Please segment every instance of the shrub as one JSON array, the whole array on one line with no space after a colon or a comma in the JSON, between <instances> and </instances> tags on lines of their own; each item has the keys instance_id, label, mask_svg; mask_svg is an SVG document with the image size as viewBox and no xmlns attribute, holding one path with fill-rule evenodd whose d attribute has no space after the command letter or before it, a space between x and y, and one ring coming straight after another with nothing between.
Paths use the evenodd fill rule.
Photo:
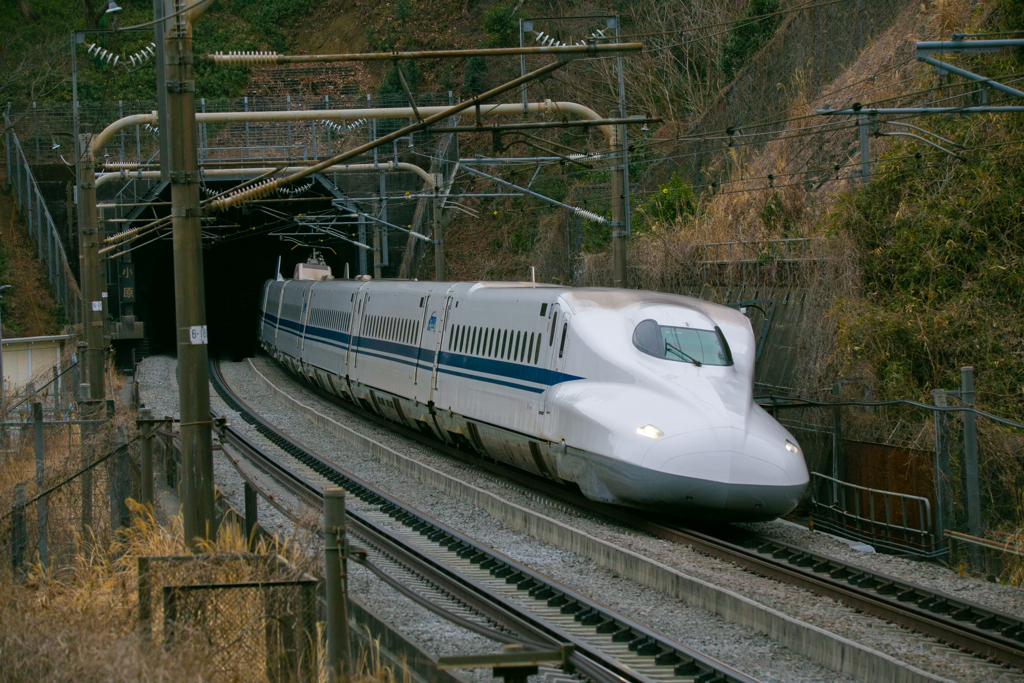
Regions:
<instances>
[{"instance_id":1,"label":"shrub","mask_svg":"<svg viewBox=\"0 0 1024 683\"><path fill-rule=\"evenodd\" d=\"M744 14L744 18L735 23L723 47L720 65L724 77L728 80L732 80L736 74L774 33L781 20L781 15L754 21L750 18L779 11L779 0L751 0Z\"/></svg>"},{"instance_id":2,"label":"shrub","mask_svg":"<svg viewBox=\"0 0 1024 683\"><path fill-rule=\"evenodd\" d=\"M519 25L517 15L513 6L508 4L501 4L485 12L482 22L483 29L487 35L486 46L493 48L516 47L519 43Z\"/></svg>"}]
</instances>

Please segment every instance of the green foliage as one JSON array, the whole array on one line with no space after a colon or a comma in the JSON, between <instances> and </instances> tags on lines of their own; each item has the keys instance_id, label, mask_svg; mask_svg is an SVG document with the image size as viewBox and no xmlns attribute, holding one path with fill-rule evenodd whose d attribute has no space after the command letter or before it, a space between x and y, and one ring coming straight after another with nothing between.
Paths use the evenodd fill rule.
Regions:
<instances>
[{"instance_id":1,"label":"green foliage","mask_svg":"<svg viewBox=\"0 0 1024 683\"><path fill-rule=\"evenodd\" d=\"M471 95L478 95L485 91L485 81L488 71L487 63L483 57L470 57L465 60L463 71L463 89L466 94Z\"/></svg>"},{"instance_id":2,"label":"green foliage","mask_svg":"<svg viewBox=\"0 0 1024 683\"><path fill-rule=\"evenodd\" d=\"M840 324L840 352L861 359L875 370L885 396L928 398L932 388L957 386L959 367L974 364L979 374L980 400L996 413L1023 416L1024 387L1024 218L1019 199L1024 191L1024 161L1021 157L1022 117L1011 115L992 120L982 127L977 120L950 119L933 123L937 133L969 147L1004 140L997 153L984 149L966 164L928 156L932 164L915 157L919 149L914 143L894 146L866 188L850 194L825 218L827 231L844 231L856 240L864 301L838 303L835 310Z\"/></svg>"},{"instance_id":3,"label":"green foliage","mask_svg":"<svg viewBox=\"0 0 1024 683\"><path fill-rule=\"evenodd\" d=\"M412 60L408 60L398 66L392 64L389 66L384 78L375 93L379 95L392 94L404 94L397 68L401 68L407 83L411 91L415 92L419 78L419 69L416 61Z\"/></svg>"},{"instance_id":4,"label":"green foliage","mask_svg":"<svg viewBox=\"0 0 1024 683\"><path fill-rule=\"evenodd\" d=\"M636 216L645 218L648 226L655 224L671 224L681 217L695 215L698 203L698 198L691 186L674 172L668 183L659 186L657 191L642 203L634 206ZM641 227L638 220L635 227Z\"/></svg>"},{"instance_id":5,"label":"green foliage","mask_svg":"<svg viewBox=\"0 0 1024 683\"><path fill-rule=\"evenodd\" d=\"M500 4L486 11L483 16L482 25L487 37L485 43L488 48L495 48L514 47L519 45L519 27L518 16L512 4Z\"/></svg>"},{"instance_id":6,"label":"green foliage","mask_svg":"<svg viewBox=\"0 0 1024 683\"><path fill-rule=\"evenodd\" d=\"M85 28L86 18L81 4L52 0L33 0L33 7L40 17L36 22L23 21L17 2L0 3L0 40L7 50L0 58L0 68L13 74L0 93L7 99L35 99L41 102L71 100L71 89L68 32ZM218 51L257 50L289 51L287 32L317 4L314 0L222 0L213 6L196 25L193 48L195 54ZM85 47L78 45L79 98L84 102L153 99L154 65L152 59L137 67L111 66L87 55ZM195 68L197 97L220 98L241 96L248 82L249 70L243 67L215 67L198 63ZM152 41L152 33L141 32L87 37L87 43L97 39L100 46L116 54L127 56L140 51ZM151 3L122 3L124 10L117 19L121 27L151 20Z\"/></svg>"},{"instance_id":7,"label":"green foliage","mask_svg":"<svg viewBox=\"0 0 1024 683\"><path fill-rule=\"evenodd\" d=\"M735 23L724 44L720 61L720 68L726 80L732 80L738 72L747 64L749 60L775 32L781 21L781 15L753 21L751 18L779 11L779 0L751 0L744 14L744 18Z\"/></svg>"}]
</instances>

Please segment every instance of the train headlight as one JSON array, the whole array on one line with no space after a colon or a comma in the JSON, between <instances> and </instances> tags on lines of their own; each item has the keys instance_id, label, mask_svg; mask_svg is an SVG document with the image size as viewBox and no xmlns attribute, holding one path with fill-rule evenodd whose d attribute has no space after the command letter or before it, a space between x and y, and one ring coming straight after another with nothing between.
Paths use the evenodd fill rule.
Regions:
<instances>
[{"instance_id":1,"label":"train headlight","mask_svg":"<svg viewBox=\"0 0 1024 683\"><path fill-rule=\"evenodd\" d=\"M664 433L653 425L649 424L637 429L636 432L640 435L653 439L657 439L663 437Z\"/></svg>"},{"instance_id":2,"label":"train headlight","mask_svg":"<svg viewBox=\"0 0 1024 683\"><path fill-rule=\"evenodd\" d=\"M796 455L800 453L798 446L789 440L787 438L785 446L788 451Z\"/></svg>"}]
</instances>

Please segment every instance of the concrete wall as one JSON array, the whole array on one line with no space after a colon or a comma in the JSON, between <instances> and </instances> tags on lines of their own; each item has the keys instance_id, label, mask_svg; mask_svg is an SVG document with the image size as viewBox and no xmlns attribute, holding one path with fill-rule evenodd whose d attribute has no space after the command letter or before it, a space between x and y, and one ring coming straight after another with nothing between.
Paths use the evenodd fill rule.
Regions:
<instances>
[{"instance_id":1,"label":"concrete wall","mask_svg":"<svg viewBox=\"0 0 1024 683\"><path fill-rule=\"evenodd\" d=\"M19 393L35 375L38 379L45 373L44 382L51 378L51 369L55 366L62 371L61 358L65 344L69 343L70 337L66 335L54 336L3 339L0 348L2 352L3 378L3 389L8 396Z\"/></svg>"}]
</instances>

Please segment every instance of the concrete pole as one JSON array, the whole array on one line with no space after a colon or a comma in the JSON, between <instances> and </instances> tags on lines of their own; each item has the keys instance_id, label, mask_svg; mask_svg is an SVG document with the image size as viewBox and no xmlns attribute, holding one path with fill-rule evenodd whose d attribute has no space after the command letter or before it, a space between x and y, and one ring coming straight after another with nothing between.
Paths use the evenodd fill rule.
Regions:
<instances>
[{"instance_id":1,"label":"concrete pole","mask_svg":"<svg viewBox=\"0 0 1024 683\"><path fill-rule=\"evenodd\" d=\"M183 518L185 537L191 544L198 538L209 539L215 536L212 451L212 426L210 410L204 276L203 269L197 129L195 109L191 23L184 15L170 20L165 39L168 121L170 148L171 203L177 335ZM185 6L183 0L174 0L174 11L181 11Z\"/></svg>"},{"instance_id":2,"label":"concrete pole","mask_svg":"<svg viewBox=\"0 0 1024 683\"><path fill-rule=\"evenodd\" d=\"M87 346L85 378L90 387L90 399L99 401L105 397L104 362L105 358L104 335L104 316L103 295L106 291L105 270L102 266L99 250L103 237L98 224L96 202L96 187L94 177L94 157L88 141L84 135L81 144L85 152L79 165L79 235L83 305L82 319L84 323Z\"/></svg>"},{"instance_id":3,"label":"concrete pole","mask_svg":"<svg viewBox=\"0 0 1024 683\"><path fill-rule=\"evenodd\" d=\"M870 164L869 141L870 130L869 129L869 119L868 115L862 114L859 115L860 137L860 147L861 177L863 185L869 183L870 179Z\"/></svg>"},{"instance_id":4,"label":"concrete pole","mask_svg":"<svg viewBox=\"0 0 1024 683\"><path fill-rule=\"evenodd\" d=\"M620 153L619 164L612 168L611 179L612 237L613 283L614 287L623 288L627 286L627 246L628 228L626 224L625 171L625 151L620 143L623 126L614 126L611 147L611 153Z\"/></svg>"},{"instance_id":5,"label":"concrete pole","mask_svg":"<svg viewBox=\"0 0 1024 683\"><path fill-rule=\"evenodd\" d=\"M381 278L382 252L381 244L382 244L381 226L379 222L373 221L373 236L372 240L373 248L373 278L376 280ZM373 216L378 218L380 211L380 203L378 199L378 195L374 194L373 207Z\"/></svg>"},{"instance_id":6,"label":"concrete pole","mask_svg":"<svg viewBox=\"0 0 1024 683\"><path fill-rule=\"evenodd\" d=\"M968 533L972 536L981 537L983 530L980 497L978 452L977 447L976 415L972 412L963 412L964 446L964 479L967 501ZM961 372L961 399L964 406L974 407L976 395L973 378L973 367L962 367ZM980 548L971 544L971 565L976 569L980 569L982 564Z\"/></svg>"},{"instance_id":7,"label":"concrete pole","mask_svg":"<svg viewBox=\"0 0 1024 683\"><path fill-rule=\"evenodd\" d=\"M327 608L327 660L328 680L332 683L348 679L350 671L350 648L347 613L347 580L345 522L345 493L342 488L324 490L324 531L326 602Z\"/></svg>"},{"instance_id":8,"label":"concrete pole","mask_svg":"<svg viewBox=\"0 0 1024 683\"><path fill-rule=\"evenodd\" d=\"M153 417L151 409L143 408L139 410L139 421L136 426L140 436L140 452L142 487L141 485L142 504L155 507L153 460L153 426L151 422Z\"/></svg>"},{"instance_id":9,"label":"concrete pole","mask_svg":"<svg viewBox=\"0 0 1024 683\"><path fill-rule=\"evenodd\" d=\"M92 509L93 481L91 469L84 469L81 477L82 487L82 509L81 513L82 525L81 531L83 538L89 538L89 531L92 526ZM79 394L82 398L79 404L79 416L83 419L93 419L95 412L93 403L83 398L90 395L91 390L88 384L84 383L79 386ZM84 440L95 428L91 425L86 425L81 428L82 443L81 448L81 463L83 468L87 468L91 461L89 451L85 446Z\"/></svg>"},{"instance_id":10,"label":"concrete pole","mask_svg":"<svg viewBox=\"0 0 1024 683\"><path fill-rule=\"evenodd\" d=\"M434 261L435 281L442 282L445 280L445 262L444 245L441 221L441 205L436 184L435 183L433 203L432 207L433 219Z\"/></svg>"}]
</instances>

